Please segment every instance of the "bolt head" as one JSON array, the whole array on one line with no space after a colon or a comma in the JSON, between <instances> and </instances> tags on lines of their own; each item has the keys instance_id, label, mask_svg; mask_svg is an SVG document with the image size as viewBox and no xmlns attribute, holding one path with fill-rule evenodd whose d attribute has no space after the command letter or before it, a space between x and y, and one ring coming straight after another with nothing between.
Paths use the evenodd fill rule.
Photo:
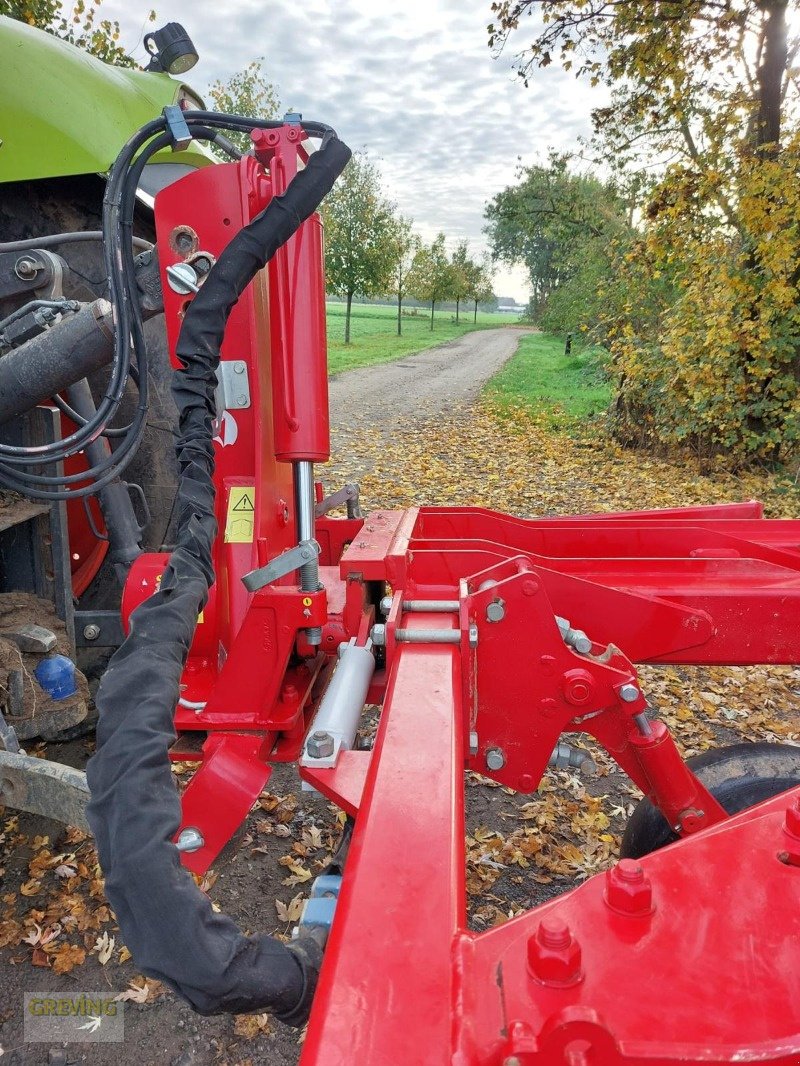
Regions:
<instances>
[{"instance_id":1,"label":"bolt head","mask_svg":"<svg viewBox=\"0 0 800 1066\"><path fill-rule=\"evenodd\" d=\"M503 600L498 598L487 605L486 612L486 618L488 622L493 623L501 622L505 616L505 605Z\"/></svg>"},{"instance_id":2,"label":"bolt head","mask_svg":"<svg viewBox=\"0 0 800 1066\"><path fill-rule=\"evenodd\" d=\"M624 702L629 703L634 703L640 698L641 694L640 689L634 684L625 684L620 687L619 692L620 699Z\"/></svg>"},{"instance_id":3,"label":"bolt head","mask_svg":"<svg viewBox=\"0 0 800 1066\"><path fill-rule=\"evenodd\" d=\"M182 852L193 852L201 849L204 845L204 839L197 828L187 827L181 831L176 842L177 849Z\"/></svg>"},{"instance_id":4,"label":"bolt head","mask_svg":"<svg viewBox=\"0 0 800 1066\"><path fill-rule=\"evenodd\" d=\"M242 361L236 361L234 364L234 372L237 374L243 374L246 368L246 364Z\"/></svg>"},{"instance_id":5,"label":"bolt head","mask_svg":"<svg viewBox=\"0 0 800 1066\"><path fill-rule=\"evenodd\" d=\"M334 752L334 738L326 731L317 730L312 733L308 739L306 746L306 752L312 758L324 758L332 756Z\"/></svg>"},{"instance_id":6,"label":"bolt head","mask_svg":"<svg viewBox=\"0 0 800 1066\"><path fill-rule=\"evenodd\" d=\"M197 284L198 279L197 274L191 264L184 262L181 262L168 266L166 272L169 286L176 292L181 295L187 295L192 292L196 292L198 287Z\"/></svg>"},{"instance_id":7,"label":"bolt head","mask_svg":"<svg viewBox=\"0 0 800 1066\"><path fill-rule=\"evenodd\" d=\"M651 914L654 908L653 901L652 882L640 864L633 859L622 859L616 866L606 871L606 884L604 898L609 908L619 914L634 917L641 917Z\"/></svg>"},{"instance_id":8,"label":"bolt head","mask_svg":"<svg viewBox=\"0 0 800 1066\"><path fill-rule=\"evenodd\" d=\"M575 631L572 642L572 646L577 653L582 655L586 655L590 653L592 648L592 641L583 631Z\"/></svg>"},{"instance_id":9,"label":"bolt head","mask_svg":"<svg viewBox=\"0 0 800 1066\"><path fill-rule=\"evenodd\" d=\"M506 760L505 755L502 749L498 747L494 747L487 750L485 756L485 762L488 769L492 771L499 771L505 766Z\"/></svg>"},{"instance_id":10,"label":"bolt head","mask_svg":"<svg viewBox=\"0 0 800 1066\"><path fill-rule=\"evenodd\" d=\"M391 609L392 605L392 597L388 595L381 599L379 604L380 610L383 615L388 615Z\"/></svg>"},{"instance_id":11,"label":"bolt head","mask_svg":"<svg viewBox=\"0 0 800 1066\"><path fill-rule=\"evenodd\" d=\"M543 984L560 987L566 987L576 984L582 979L581 964L581 946L572 935L568 925L557 917L549 917L542 920L535 934L529 938L527 948L528 967L532 976Z\"/></svg>"},{"instance_id":12,"label":"bolt head","mask_svg":"<svg viewBox=\"0 0 800 1066\"><path fill-rule=\"evenodd\" d=\"M386 626L383 624L375 624L372 628L370 634L372 641L375 646L384 646L386 642Z\"/></svg>"},{"instance_id":13,"label":"bolt head","mask_svg":"<svg viewBox=\"0 0 800 1066\"><path fill-rule=\"evenodd\" d=\"M97 625L92 623L84 627L83 633L84 639L91 641L96 640L100 634L100 627Z\"/></svg>"}]
</instances>

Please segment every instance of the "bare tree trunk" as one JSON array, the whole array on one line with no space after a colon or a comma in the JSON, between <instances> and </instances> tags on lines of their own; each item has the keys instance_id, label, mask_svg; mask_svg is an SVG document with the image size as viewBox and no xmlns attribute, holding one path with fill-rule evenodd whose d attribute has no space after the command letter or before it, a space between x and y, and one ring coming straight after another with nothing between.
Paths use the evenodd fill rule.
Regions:
<instances>
[{"instance_id":1,"label":"bare tree trunk","mask_svg":"<svg viewBox=\"0 0 800 1066\"><path fill-rule=\"evenodd\" d=\"M351 324L351 310L353 293L348 291L346 299L346 312L345 335L345 344L350 344Z\"/></svg>"},{"instance_id":2,"label":"bare tree trunk","mask_svg":"<svg viewBox=\"0 0 800 1066\"><path fill-rule=\"evenodd\" d=\"M781 128L782 83L788 59L786 13L788 0L758 0L758 5L765 14L763 59L757 71L759 91L758 127L756 133L756 143L758 147L769 146L766 153L773 156L778 153Z\"/></svg>"},{"instance_id":3,"label":"bare tree trunk","mask_svg":"<svg viewBox=\"0 0 800 1066\"><path fill-rule=\"evenodd\" d=\"M456 324L460 323L459 322L459 309L460 299L458 296L456 299Z\"/></svg>"},{"instance_id":4,"label":"bare tree trunk","mask_svg":"<svg viewBox=\"0 0 800 1066\"><path fill-rule=\"evenodd\" d=\"M433 331L434 327L434 316L435 300L432 300L431 305L431 317L430 330Z\"/></svg>"},{"instance_id":5,"label":"bare tree trunk","mask_svg":"<svg viewBox=\"0 0 800 1066\"><path fill-rule=\"evenodd\" d=\"M402 292L398 287L398 299L397 322L397 335L400 336L402 335L401 321L402 303Z\"/></svg>"},{"instance_id":6,"label":"bare tree trunk","mask_svg":"<svg viewBox=\"0 0 800 1066\"><path fill-rule=\"evenodd\" d=\"M477 324L477 315L478 305L478 301L477 298L474 302L474 324Z\"/></svg>"}]
</instances>

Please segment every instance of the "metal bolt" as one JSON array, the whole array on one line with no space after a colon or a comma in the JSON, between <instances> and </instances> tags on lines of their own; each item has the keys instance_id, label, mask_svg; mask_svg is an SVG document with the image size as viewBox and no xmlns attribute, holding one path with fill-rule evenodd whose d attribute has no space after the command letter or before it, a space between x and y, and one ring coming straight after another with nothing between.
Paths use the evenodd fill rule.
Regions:
<instances>
[{"instance_id":1,"label":"metal bolt","mask_svg":"<svg viewBox=\"0 0 800 1066\"><path fill-rule=\"evenodd\" d=\"M530 937L527 947L528 965L533 976L544 984L563 987L575 984L581 980L581 948L565 922L553 915L542 920L535 935Z\"/></svg>"},{"instance_id":2,"label":"metal bolt","mask_svg":"<svg viewBox=\"0 0 800 1066\"><path fill-rule=\"evenodd\" d=\"M471 757L477 755L479 747L479 739L477 731L471 731L469 734L469 753Z\"/></svg>"},{"instance_id":3,"label":"metal bolt","mask_svg":"<svg viewBox=\"0 0 800 1066\"><path fill-rule=\"evenodd\" d=\"M244 361L236 361L234 364L234 372L237 374L241 374L245 373L246 365Z\"/></svg>"},{"instance_id":4,"label":"metal bolt","mask_svg":"<svg viewBox=\"0 0 800 1066\"><path fill-rule=\"evenodd\" d=\"M334 752L334 738L326 731L316 730L309 738L306 745L306 751L309 756L313 758L326 758L332 756Z\"/></svg>"},{"instance_id":5,"label":"metal bolt","mask_svg":"<svg viewBox=\"0 0 800 1066\"><path fill-rule=\"evenodd\" d=\"M392 604L393 600L392 596L387 595L380 600L380 610L383 615L388 615L391 609Z\"/></svg>"},{"instance_id":6,"label":"metal bolt","mask_svg":"<svg viewBox=\"0 0 800 1066\"><path fill-rule=\"evenodd\" d=\"M89 641L95 641L99 636L101 631L99 626L93 623L85 626L83 632L84 638Z\"/></svg>"},{"instance_id":7,"label":"metal bolt","mask_svg":"<svg viewBox=\"0 0 800 1066\"><path fill-rule=\"evenodd\" d=\"M584 655L590 653L592 646L592 642L583 631L572 628L570 621L557 615L555 619L561 634L562 638L567 645L571 647L580 654Z\"/></svg>"},{"instance_id":8,"label":"metal bolt","mask_svg":"<svg viewBox=\"0 0 800 1066\"><path fill-rule=\"evenodd\" d=\"M592 642L584 632L579 630L573 630L570 635L571 639L568 643L573 647L576 652L582 655L588 654L592 648Z\"/></svg>"},{"instance_id":9,"label":"metal bolt","mask_svg":"<svg viewBox=\"0 0 800 1066\"><path fill-rule=\"evenodd\" d=\"M193 852L201 849L204 845L204 839L200 832L195 828L191 827L187 827L180 832L176 845L177 850L181 852Z\"/></svg>"},{"instance_id":10,"label":"metal bolt","mask_svg":"<svg viewBox=\"0 0 800 1066\"><path fill-rule=\"evenodd\" d=\"M244 394L239 394L236 399L237 405L243 407L247 405L247 396Z\"/></svg>"},{"instance_id":11,"label":"metal bolt","mask_svg":"<svg viewBox=\"0 0 800 1066\"><path fill-rule=\"evenodd\" d=\"M196 293L200 290L197 284L197 275L193 267L189 263L183 262L171 265L166 268L166 273L169 285L176 292L181 295L186 295L190 293Z\"/></svg>"},{"instance_id":12,"label":"metal bolt","mask_svg":"<svg viewBox=\"0 0 800 1066\"><path fill-rule=\"evenodd\" d=\"M653 912L653 902L652 883L641 865L633 859L621 859L616 866L606 872L605 902L611 909L620 914L635 917L647 916Z\"/></svg>"},{"instance_id":13,"label":"metal bolt","mask_svg":"<svg viewBox=\"0 0 800 1066\"><path fill-rule=\"evenodd\" d=\"M386 626L383 624L374 624L371 630L370 636L374 645L380 647L385 646L386 640Z\"/></svg>"},{"instance_id":14,"label":"metal bolt","mask_svg":"<svg viewBox=\"0 0 800 1066\"><path fill-rule=\"evenodd\" d=\"M502 749L498 747L494 747L487 750L485 756L486 765L488 769L496 772L500 770L505 766L506 758Z\"/></svg>"},{"instance_id":15,"label":"metal bolt","mask_svg":"<svg viewBox=\"0 0 800 1066\"><path fill-rule=\"evenodd\" d=\"M641 693L638 687L634 684L627 683L621 686L619 690L619 695L621 700L627 703L634 703L640 698Z\"/></svg>"},{"instance_id":16,"label":"metal bolt","mask_svg":"<svg viewBox=\"0 0 800 1066\"><path fill-rule=\"evenodd\" d=\"M646 736L652 736L652 728L648 716L646 712L642 712L633 716L633 721L641 735Z\"/></svg>"},{"instance_id":17,"label":"metal bolt","mask_svg":"<svg viewBox=\"0 0 800 1066\"><path fill-rule=\"evenodd\" d=\"M505 616L505 608L504 601L498 598L487 605L486 612L486 618L489 623L496 623L502 621Z\"/></svg>"},{"instance_id":18,"label":"metal bolt","mask_svg":"<svg viewBox=\"0 0 800 1066\"><path fill-rule=\"evenodd\" d=\"M24 281L32 280L43 267L32 258L28 256L22 256L15 264L15 273L17 277Z\"/></svg>"}]
</instances>

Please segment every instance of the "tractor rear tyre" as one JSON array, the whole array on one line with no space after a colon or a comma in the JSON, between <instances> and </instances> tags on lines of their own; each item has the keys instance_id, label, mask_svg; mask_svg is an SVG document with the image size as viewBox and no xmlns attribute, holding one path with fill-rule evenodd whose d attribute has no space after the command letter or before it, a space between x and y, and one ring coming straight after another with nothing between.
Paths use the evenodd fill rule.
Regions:
<instances>
[{"instance_id":1,"label":"tractor rear tyre","mask_svg":"<svg viewBox=\"0 0 800 1066\"><path fill-rule=\"evenodd\" d=\"M687 765L730 815L739 813L800 783L800 746L763 742L738 744L711 750L687 760ZM639 802L628 822L621 842L620 855L626 858L639 858L680 839L657 808L646 798Z\"/></svg>"}]
</instances>

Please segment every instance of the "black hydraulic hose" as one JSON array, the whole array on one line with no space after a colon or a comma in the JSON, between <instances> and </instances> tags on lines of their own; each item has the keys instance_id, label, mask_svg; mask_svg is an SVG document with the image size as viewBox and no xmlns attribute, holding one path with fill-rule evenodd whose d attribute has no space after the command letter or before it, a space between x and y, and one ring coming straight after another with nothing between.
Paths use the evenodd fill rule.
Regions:
<instances>
[{"instance_id":1,"label":"black hydraulic hose","mask_svg":"<svg viewBox=\"0 0 800 1066\"><path fill-rule=\"evenodd\" d=\"M42 248L58 246L69 243L84 242L102 243L103 239L103 233L100 229L94 231L82 231L66 232L8 242L0 242L0 254ZM150 249L154 246L150 242L139 237L132 237L133 247L143 250Z\"/></svg>"},{"instance_id":2,"label":"black hydraulic hose","mask_svg":"<svg viewBox=\"0 0 800 1066\"><path fill-rule=\"evenodd\" d=\"M254 275L317 207L349 160L350 150L332 134L279 198L230 241L187 310L176 351L184 369L175 373L172 386L180 417L177 451L180 466L177 543L164 572L159 590L132 613L130 634L112 658L98 690L97 751L87 768L91 797L87 812L106 879L105 887L125 942L143 972L165 982L202 1014L269 1010L288 1023L301 1024L307 1019L322 952L315 940L303 937L288 946L266 935L244 936L229 917L216 913L182 865L172 840L180 826L181 806L169 765L168 748L175 738L173 714L180 695L180 680L200 610L205 604L213 574L211 552L217 529L214 506L212 422L215 416L214 391L221 342L230 311Z\"/></svg>"}]
</instances>

